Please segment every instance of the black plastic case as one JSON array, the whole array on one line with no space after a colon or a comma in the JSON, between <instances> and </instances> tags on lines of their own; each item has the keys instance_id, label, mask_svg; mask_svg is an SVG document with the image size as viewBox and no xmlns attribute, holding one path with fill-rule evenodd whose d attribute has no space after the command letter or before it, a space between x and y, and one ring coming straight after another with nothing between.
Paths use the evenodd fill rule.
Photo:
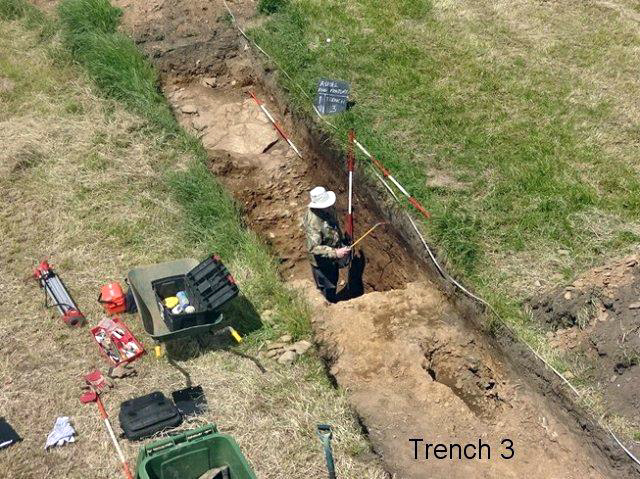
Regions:
<instances>
[{"instance_id":1,"label":"black plastic case","mask_svg":"<svg viewBox=\"0 0 640 479\"><path fill-rule=\"evenodd\" d=\"M156 433L161 431L179 426L182 422L183 418L179 411L173 402L165 397L162 392L153 392L153 393L140 397L125 401L121 405L119 415L119 421L125 437L131 440L137 440L152 436Z\"/></svg>"}]
</instances>

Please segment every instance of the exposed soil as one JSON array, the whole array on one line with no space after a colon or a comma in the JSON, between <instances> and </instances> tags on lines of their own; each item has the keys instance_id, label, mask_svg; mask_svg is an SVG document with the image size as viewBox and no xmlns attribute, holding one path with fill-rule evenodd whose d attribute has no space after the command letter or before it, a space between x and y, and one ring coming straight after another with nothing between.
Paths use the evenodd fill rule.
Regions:
<instances>
[{"instance_id":1,"label":"exposed soil","mask_svg":"<svg viewBox=\"0 0 640 479\"><path fill-rule=\"evenodd\" d=\"M270 244L280 261L282 276L311 294L315 307L314 327L321 351L338 383L344 388L390 473L403 478L448 477L631 477L632 471L621 455L590 421L578 421L579 412L566 409L549 385L540 393L528 378L551 384L526 355L527 373L514 370L498 348L467 319L450 297L428 279L428 266L401 233L407 224L398 223L377 231L364 242L360 254L365 257L364 296L330 306L314 296L300 222L311 186L323 185L338 192L340 210L344 214L346 178L343 161L288 110L272 86L269 72L261 69L244 40L230 27L221 3L195 0L189 2L120 0L119 5L125 8L124 25L153 59L163 75L163 87L180 123L200 136L209 153L211 170L224 182L244 209L247 223ZM491 460L413 460L410 439L423 437L426 442L461 443L483 441L492 445ZM383 203L374 190L359 181L355 201L358 231L389 217L381 212ZM278 136L246 92L254 91L284 126L305 156L300 160ZM517 455L511 460L499 459L500 440L512 439ZM231 6L242 15L251 15L254 5L250 2L235 2Z\"/></svg>"},{"instance_id":2,"label":"exposed soil","mask_svg":"<svg viewBox=\"0 0 640 479\"><path fill-rule=\"evenodd\" d=\"M460 323L458 314L432 285L427 283L411 283L403 290L368 294L348 302L323 307L321 299L316 301L315 327L322 352L331 364L331 372L342 386L348 389L352 403L368 426L371 440L390 471L403 478L445 477L552 477L557 478L614 477L615 473L597 465L598 452L594 446L587 446L579 435L565 425L571 422L566 413L551 409L543 397L536 393L511 370L498 350L488 345L482 336ZM480 438L492 447L491 460L415 461L409 438L421 438L434 443L476 443ZM505 438L512 439L517 455L511 460L499 459L500 443Z\"/></svg>"},{"instance_id":3,"label":"exposed soil","mask_svg":"<svg viewBox=\"0 0 640 479\"><path fill-rule=\"evenodd\" d=\"M604 396L607 408L610 412L622 414L636 430L640 429L638 414L640 407L640 324L640 276L639 257L635 255L612 264L589 271L571 284L551 291L536 299L530 304L535 318L542 322L550 330L547 334L552 344L560 350L580 353L584 358L581 371L571 371L571 375L578 374L597 383ZM638 454L640 448L635 443L632 447Z\"/></svg>"}]
</instances>

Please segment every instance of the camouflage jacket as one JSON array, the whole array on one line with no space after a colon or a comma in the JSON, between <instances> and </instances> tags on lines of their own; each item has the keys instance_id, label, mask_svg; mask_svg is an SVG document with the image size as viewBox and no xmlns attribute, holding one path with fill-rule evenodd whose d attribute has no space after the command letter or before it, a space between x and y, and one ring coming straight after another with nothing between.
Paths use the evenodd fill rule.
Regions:
<instances>
[{"instance_id":1,"label":"camouflage jacket","mask_svg":"<svg viewBox=\"0 0 640 479\"><path fill-rule=\"evenodd\" d=\"M303 225L306 235L306 240L310 263L314 266L318 267L318 260L326 259L337 260L335 249L342 246L342 235L338 221L333 215L329 215L322 217L317 214L312 209L308 209L303 219Z\"/></svg>"}]
</instances>

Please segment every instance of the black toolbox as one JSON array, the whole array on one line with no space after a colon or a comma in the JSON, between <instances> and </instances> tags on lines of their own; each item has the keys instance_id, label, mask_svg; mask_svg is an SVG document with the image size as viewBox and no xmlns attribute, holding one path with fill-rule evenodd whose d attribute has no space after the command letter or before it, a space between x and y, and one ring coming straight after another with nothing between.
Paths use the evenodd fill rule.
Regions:
<instances>
[{"instance_id":1,"label":"black toolbox","mask_svg":"<svg viewBox=\"0 0 640 479\"><path fill-rule=\"evenodd\" d=\"M137 440L149 437L161 431L179 426L183 420L182 416L174 403L164 396L162 392L157 391L150 394L125 401L121 403L119 415L119 421L125 437L130 440Z\"/></svg>"},{"instance_id":2,"label":"black toolbox","mask_svg":"<svg viewBox=\"0 0 640 479\"><path fill-rule=\"evenodd\" d=\"M185 275L172 276L156 280L151 283L158 305L169 330L174 331L194 326L212 323L216 322L220 315L219 308L238 295L238 288L233 278L218 256L214 255L203 261ZM190 304L195 308L195 312L189 313L174 314L171 310L164 305L164 299L171 296L175 296L180 290L185 292Z\"/></svg>"}]
</instances>

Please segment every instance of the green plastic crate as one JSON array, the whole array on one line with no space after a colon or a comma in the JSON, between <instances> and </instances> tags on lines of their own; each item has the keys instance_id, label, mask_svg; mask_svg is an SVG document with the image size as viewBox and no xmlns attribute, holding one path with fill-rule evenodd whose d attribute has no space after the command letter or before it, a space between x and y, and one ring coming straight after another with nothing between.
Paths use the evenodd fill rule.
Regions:
<instances>
[{"instance_id":1,"label":"green plastic crate","mask_svg":"<svg viewBox=\"0 0 640 479\"><path fill-rule=\"evenodd\" d=\"M230 479L257 479L234 439L228 435L219 434L215 425L208 425L188 432L151 443L141 448L138 457L136 475L136 479L197 479L208 470L219 467L228 466L230 470Z\"/></svg>"}]
</instances>

